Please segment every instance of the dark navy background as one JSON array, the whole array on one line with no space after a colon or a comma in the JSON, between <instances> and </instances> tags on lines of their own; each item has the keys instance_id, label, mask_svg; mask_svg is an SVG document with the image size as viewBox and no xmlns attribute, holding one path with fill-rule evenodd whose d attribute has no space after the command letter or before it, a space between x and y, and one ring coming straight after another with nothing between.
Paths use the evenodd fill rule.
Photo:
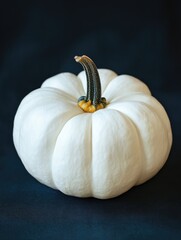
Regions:
<instances>
[{"instance_id":1,"label":"dark navy background","mask_svg":"<svg viewBox=\"0 0 181 240\"><path fill-rule=\"evenodd\" d=\"M112 0L105 3L87 1L83 3L79 1L11 1L1 1L0 28L0 165L0 239L36 240L41 239L119 239L123 240L146 239L181 239L181 148L180 144L181 132L181 78L180 74L181 66L181 1L172 0L140 1L117 1ZM147 84L156 98L163 104L170 118L173 131L173 146L168 161L161 171L152 179L144 184L134 188L119 197L110 200L82 199L66 196L41 184L29 175L23 166L13 146L12 137L13 119L22 98L31 91L39 87L45 79L64 71L72 72L76 74L82 70L80 65L74 62L73 56L85 54L93 59L99 68L109 68L120 74L126 73L135 76Z\"/></svg>"}]
</instances>

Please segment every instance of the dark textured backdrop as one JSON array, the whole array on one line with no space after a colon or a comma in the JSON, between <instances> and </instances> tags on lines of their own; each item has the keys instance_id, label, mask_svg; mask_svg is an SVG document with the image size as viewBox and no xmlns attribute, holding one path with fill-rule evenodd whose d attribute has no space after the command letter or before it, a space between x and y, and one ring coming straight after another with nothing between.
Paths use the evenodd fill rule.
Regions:
<instances>
[{"instance_id":1,"label":"dark textured backdrop","mask_svg":"<svg viewBox=\"0 0 181 240\"><path fill-rule=\"evenodd\" d=\"M181 137L181 79L180 75L181 61L181 1L172 0L140 1L109 1L103 4L85 0L85 2L75 1L7 1L1 1L0 28L0 157L0 239L16 239L20 240L53 239L139 239L181 239L181 154L179 137ZM174 140L172 150L165 166L155 177L146 183L129 191L121 196L111 200L81 199L66 196L41 184L32 178L26 171L17 155L12 142L12 135L13 119L18 106L23 97L33 90L39 87L45 79L60 72L66 71L76 73L82 70L79 64L75 63L73 56L85 54L94 59L98 67L109 68L115 71L119 74L126 73L139 78L147 84L156 98L163 104L169 115L173 130Z\"/></svg>"}]
</instances>

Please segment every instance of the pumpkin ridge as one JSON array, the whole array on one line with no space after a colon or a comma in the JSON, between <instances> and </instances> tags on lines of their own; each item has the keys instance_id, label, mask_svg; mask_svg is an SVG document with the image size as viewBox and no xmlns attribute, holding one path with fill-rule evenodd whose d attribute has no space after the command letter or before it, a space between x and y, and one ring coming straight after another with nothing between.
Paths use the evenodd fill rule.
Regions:
<instances>
[{"instance_id":1,"label":"pumpkin ridge","mask_svg":"<svg viewBox=\"0 0 181 240\"><path fill-rule=\"evenodd\" d=\"M75 96L71 95L63 90L61 89L60 89L53 87L44 87L39 89L45 89L49 90L53 89L51 90L56 91L56 93L62 97L62 94L64 98L65 96L68 100L73 102L76 103L76 99L77 100Z\"/></svg>"},{"instance_id":2,"label":"pumpkin ridge","mask_svg":"<svg viewBox=\"0 0 181 240\"><path fill-rule=\"evenodd\" d=\"M69 95L74 98L75 98L75 101L77 101L77 99L83 91L84 89L80 81L78 81L77 77L78 76L72 73L65 72L58 74L53 77L49 78L42 83L41 88L48 87L56 89L61 91Z\"/></svg>"},{"instance_id":3,"label":"pumpkin ridge","mask_svg":"<svg viewBox=\"0 0 181 240\"><path fill-rule=\"evenodd\" d=\"M171 130L169 133L169 129L171 129L169 118L168 118L165 110L161 104L157 101L155 97L151 96L150 95L157 105L158 103L159 105L162 109L165 114L166 120L167 120L169 125L167 126L165 122L160 116L161 114L158 113L157 109L153 107L154 106L150 104L150 105L147 103L144 104L147 105L151 108L153 109L153 110L156 114L162 124L164 129L165 129L165 133L167 134L167 138L169 147L170 148L172 144L172 135ZM168 148L168 154L170 150Z\"/></svg>"},{"instance_id":4,"label":"pumpkin ridge","mask_svg":"<svg viewBox=\"0 0 181 240\"><path fill-rule=\"evenodd\" d=\"M91 151L90 150L91 155L90 160L91 161L90 166L91 166L89 172L90 170L90 188L91 190L90 197L93 197L94 195L93 180L93 168L94 170L93 163L93 116L91 113L91 139L90 143L91 141L91 147L90 145Z\"/></svg>"},{"instance_id":5,"label":"pumpkin ridge","mask_svg":"<svg viewBox=\"0 0 181 240\"><path fill-rule=\"evenodd\" d=\"M147 117L145 118L149 119L149 124L149 125L153 123L152 122L153 120L155 124L156 119L155 121L156 118L158 123L159 120L160 131L160 128L168 142L167 135L167 128L166 130L162 122L158 116L152 108L150 108L150 105L146 105L145 102L133 101L126 101L122 103L122 107L118 103L114 105L113 104L108 106L111 109L116 109L121 112L126 114L127 116L129 113L129 111L127 112L126 108L130 108L128 107L131 106L133 107L133 103L137 105L138 107L145 108L146 112L145 112ZM145 152L145 165L147 161L147 166L151 166L150 165L154 167L154 169L151 168L153 167L149 167L148 174L145 174L146 178L140 177L142 178L142 181L139 181L138 184L140 184L146 181L155 175L160 170L167 158L167 154L169 153L170 147L167 141L167 146L164 145L166 144L163 144L164 148L163 153L161 153L159 162L156 164L155 160L153 159L154 162L151 163L151 159L147 156L149 152L147 148L147 151L145 148L146 146L144 142L145 140L146 135L144 134L142 135L140 131L141 129L139 125L137 126L138 123L135 122L135 124L139 130L142 140L144 148L143 149ZM156 116L153 118L149 117L148 116L149 113L153 115L151 116ZM145 126L145 128L148 123L146 125L145 121L143 122ZM148 135L152 136L152 142L154 135ZM140 112L142 110L138 108L139 109L138 112ZM128 106L124 105L126 104L130 104ZM143 118L144 116L142 112ZM157 133L155 133L155 137ZM152 153L153 155L153 151L152 149ZM120 107L120 109L117 108ZM153 128L152 131L154 131ZM151 121L150 118L152 119ZM154 163L155 161L155 165Z\"/></svg>"},{"instance_id":6,"label":"pumpkin ridge","mask_svg":"<svg viewBox=\"0 0 181 240\"><path fill-rule=\"evenodd\" d=\"M101 141L99 150L99 142L96 140L93 145L94 147L93 149L94 153L93 158L94 172L93 176L94 184L94 197L103 199L104 198L110 198L121 194L126 191L127 191L135 185L140 173L141 159L140 161L141 151L137 151L139 144L138 134L137 133L134 126L132 124L121 112L113 109L104 109L106 110L98 111L93 114L95 126L94 125L93 137L95 141L97 134L100 135L100 130L104 141ZM113 118L115 121L116 127L111 127L109 131L102 131L107 125L111 120ZM100 159L100 151L102 152L104 150L108 152L102 153L102 159ZM102 121L104 126L100 129L99 128ZM110 140L114 137L110 134L115 134L114 140ZM111 184L114 184L114 189L111 189ZM134 154L132 151L132 146L134 149ZM101 119L106 119L106 123L104 120ZM124 135L126 139L123 138ZM99 116L95 115L99 114Z\"/></svg>"},{"instance_id":7,"label":"pumpkin ridge","mask_svg":"<svg viewBox=\"0 0 181 240\"><path fill-rule=\"evenodd\" d=\"M55 183L53 178L52 165L54 153L57 146L57 140L61 134L61 133L63 130L66 124L68 124L69 121L73 118L83 113L78 113L74 115L72 115L67 119L66 120L64 124L58 133L55 141L54 148L52 152L51 161L51 168L52 180L54 183L56 187L57 187ZM68 111L67 113L69 113Z\"/></svg>"},{"instance_id":8,"label":"pumpkin ridge","mask_svg":"<svg viewBox=\"0 0 181 240\"><path fill-rule=\"evenodd\" d=\"M47 122L46 130L47 129L49 129L53 123L57 122L56 118L57 120L58 118L59 120L62 113L63 112L58 110L58 106L61 98L59 100L59 91L52 88L40 88L38 89L33 91L25 97L19 107L21 110L21 115L16 115L14 125L14 130L13 137L16 147L18 150L18 155L21 156L25 167L31 175L36 176L35 178L39 181L54 188L54 186L52 186L53 182L51 183L46 182L46 179L39 177L40 173L36 171L33 170L31 164L26 163L26 160L24 156L23 150L22 138L20 141L20 136L22 136L23 126L25 129L25 126L30 116L32 117L34 116L41 111L46 112L49 114L49 110L46 111L46 105L49 104L48 109L54 108L57 109L52 118L49 118L50 122ZM72 103L67 102L65 106L68 107L65 113L63 114L68 114L68 116L71 112L74 114L81 113L80 109L77 106L75 102L72 106ZM48 174L50 179L52 179L51 174L51 167L50 170ZM45 95L49 96L44 100ZM50 95L45 94L50 92ZM40 163L41 165L41 161L37 161ZM17 140L15 140L15 135L16 137ZM52 149L50 153L54 152L52 151ZM50 159L51 161L51 157L50 155ZM48 165L51 163L47 163ZM40 94L43 93L43 95ZM24 123L22 124L19 123Z\"/></svg>"},{"instance_id":9,"label":"pumpkin ridge","mask_svg":"<svg viewBox=\"0 0 181 240\"><path fill-rule=\"evenodd\" d=\"M151 111L154 112L160 120L162 124L163 125L168 138L167 138L169 142L169 148L172 144L172 135L170 131L169 132L170 126L170 122L168 118L165 110L162 105L156 98L151 95L149 95L142 93L137 93L139 94L130 95L129 97L134 99L132 99L125 99L125 102L130 102L134 103L135 102L143 104L149 108L153 110ZM135 99L134 98L135 96L139 96L143 97L152 101L153 102L145 102L145 99ZM165 116L165 120L167 120L168 124L166 124L166 123L161 116L163 113ZM162 110L162 114L159 114L159 111ZM158 108L159 106L159 110Z\"/></svg>"},{"instance_id":10,"label":"pumpkin ridge","mask_svg":"<svg viewBox=\"0 0 181 240\"><path fill-rule=\"evenodd\" d=\"M76 133L80 132L81 125L78 124L81 118L79 117L82 115L84 124L83 131L86 126L88 126L89 130L87 134L91 132L91 127L89 123L91 123L91 115L87 113L87 116L83 115L77 114L70 119L65 125L58 137L55 145L54 154L52 160L52 173L56 187L61 191L69 195L75 194L73 187L77 189L77 196L82 197L91 197L91 185L90 183L91 171L90 163L91 165L90 156L90 147L88 152L86 151L87 145L91 143L91 136L89 135L90 142L86 142L86 147L82 143L80 148L75 135L71 136L67 135L67 131L71 130L73 126L77 126L76 129ZM65 153L67 157L67 153L68 153L69 165L64 162ZM71 147L69 143L70 141L73 143L73 147L72 152L70 148L70 154L67 152L69 151L69 146ZM84 136L79 134L78 138L83 139L88 136L84 134ZM57 181L59 177L63 178L61 182ZM72 170L77 175L71 176ZM64 139L64 133L66 137L67 136L65 141L61 141ZM86 191L86 194L82 193L82 189L85 189L84 192ZM60 169L63 167L64 169L61 173ZM86 156L86 159L80 157ZM71 153L73 154L74 158L72 158ZM82 148L83 152L80 152ZM80 155L79 157L78 151L79 151ZM79 166L80 162L82 164ZM81 170L83 172L80 174ZM63 153L63 158L62 156Z\"/></svg>"},{"instance_id":11,"label":"pumpkin ridge","mask_svg":"<svg viewBox=\"0 0 181 240\"><path fill-rule=\"evenodd\" d=\"M125 112L121 112L120 110L114 109L112 110L119 112L119 114L123 115L124 117L125 118L133 125L136 131L138 140L139 141L140 149L142 149L141 154L140 152L141 159L142 165L141 163L140 174L138 176L137 180L135 182L134 186L136 186L142 172L145 166L145 162L146 154L144 150L143 138L142 137L140 133L140 132L139 128L131 118L131 117L126 114ZM111 107L110 109L112 109Z\"/></svg>"},{"instance_id":12,"label":"pumpkin ridge","mask_svg":"<svg viewBox=\"0 0 181 240\"><path fill-rule=\"evenodd\" d=\"M125 74L123 75L119 75L110 81L104 92L104 96L108 99L108 102L111 102L118 98L122 97L123 98L127 96L132 94L133 95L137 93L144 93L147 95L151 95L151 93L148 87L142 82L134 77Z\"/></svg>"},{"instance_id":13,"label":"pumpkin ridge","mask_svg":"<svg viewBox=\"0 0 181 240\"><path fill-rule=\"evenodd\" d=\"M50 159L50 166L51 172L50 170L51 176L52 182L53 182L57 189L58 189L54 180L53 176L52 165L54 153L56 146L57 140L63 129L66 124L70 120L74 117L80 114L81 114L80 112L79 114L73 115L72 115L67 119L66 120L64 124L60 130L59 131L54 142L54 147L52 151L52 153ZM59 115L58 118L60 118Z\"/></svg>"},{"instance_id":14,"label":"pumpkin ridge","mask_svg":"<svg viewBox=\"0 0 181 240\"><path fill-rule=\"evenodd\" d=\"M160 116L156 110L153 106L146 103L142 103L149 108L157 117L161 123L162 126L166 135L167 135L167 138L165 139L169 140L167 142L167 151L165 159L166 158L167 158L169 154L170 150L170 147L172 143L172 138L170 142L170 138L168 134L167 128L165 122Z\"/></svg>"},{"instance_id":15,"label":"pumpkin ridge","mask_svg":"<svg viewBox=\"0 0 181 240\"><path fill-rule=\"evenodd\" d=\"M151 176L142 182L142 181L138 183L138 185L143 183L144 182L148 180L157 174L163 166L168 156L170 150L169 141L168 141L169 139L167 130L165 126L165 124L161 118L160 117L160 116L152 105L148 104L144 102L138 102L140 103L146 107L151 113L152 111L152 114L156 116L156 117L160 122L162 124L160 124L162 128L164 133L167 137L168 138L165 138L167 143L167 147L165 147L166 151L165 152L163 156L162 154L162 159L164 160L160 161L160 165L159 168L157 168L156 172L152 173ZM164 144L165 146L165 141ZM144 147L143 149L145 149Z\"/></svg>"}]
</instances>

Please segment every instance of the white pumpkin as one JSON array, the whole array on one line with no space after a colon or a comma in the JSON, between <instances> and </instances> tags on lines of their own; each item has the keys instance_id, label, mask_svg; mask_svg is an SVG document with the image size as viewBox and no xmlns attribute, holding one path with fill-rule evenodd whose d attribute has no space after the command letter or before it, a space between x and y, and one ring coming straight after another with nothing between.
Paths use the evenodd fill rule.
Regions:
<instances>
[{"instance_id":1,"label":"white pumpkin","mask_svg":"<svg viewBox=\"0 0 181 240\"><path fill-rule=\"evenodd\" d=\"M168 158L172 142L172 135L170 123L167 114L162 106L151 94L147 86L139 80L129 75L122 75L118 76L115 72L105 69L98 69L100 80L102 87L102 95L107 99L105 104L101 104L106 100L99 97L97 102L93 100L93 95L97 94L96 85L101 92L99 83L95 85L95 77L99 80L95 65L87 56L83 55L82 57L76 57L76 61L81 63L85 70L77 76L70 73L61 73L45 81L40 88L27 95L22 101L17 111L14 122L13 136L15 147L27 171L40 182L52 188L57 189L66 194L81 197L88 197L92 196L98 198L103 199L115 197L125 192L134 186L143 183L158 173ZM81 104L77 104L77 99L88 91L89 80L94 81L89 87L89 93L91 100L84 97L80 98L79 102L84 101L83 105L89 102L94 109L87 112L85 106L81 108Z\"/></svg>"}]
</instances>

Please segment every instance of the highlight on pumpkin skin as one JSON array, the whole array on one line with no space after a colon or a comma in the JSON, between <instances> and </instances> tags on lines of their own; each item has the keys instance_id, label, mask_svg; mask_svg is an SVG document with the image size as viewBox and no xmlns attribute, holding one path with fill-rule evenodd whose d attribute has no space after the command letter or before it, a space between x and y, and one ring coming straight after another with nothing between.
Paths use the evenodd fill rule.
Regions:
<instances>
[{"instance_id":1,"label":"highlight on pumpkin skin","mask_svg":"<svg viewBox=\"0 0 181 240\"><path fill-rule=\"evenodd\" d=\"M81 109L86 112L92 113L100 109L102 109L106 107L107 103L105 98L103 97L101 97L101 84L100 79L97 68L95 64L90 58L85 55L81 55L83 56L76 56L74 57L75 61L80 63L83 67L85 71L87 80L87 95L85 96L81 96L78 100L78 104Z\"/></svg>"}]
</instances>

